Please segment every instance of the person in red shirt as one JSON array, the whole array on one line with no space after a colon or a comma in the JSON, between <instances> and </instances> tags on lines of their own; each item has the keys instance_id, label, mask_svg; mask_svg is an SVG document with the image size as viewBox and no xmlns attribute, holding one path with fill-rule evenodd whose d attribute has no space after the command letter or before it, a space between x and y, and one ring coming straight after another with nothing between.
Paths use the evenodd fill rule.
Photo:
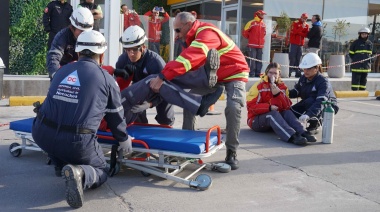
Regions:
<instances>
[{"instance_id":1,"label":"person in red shirt","mask_svg":"<svg viewBox=\"0 0 380 212\"><path fill-rule=\"evenodd\" d=\"M292 103L288 96L288 89L284 82L280 79L280 67L278 63L273 62L268 65L263 76L261 76L260 80L253 85L250 89L247 96L247 106L248 114L247 125L253 130L257 132L266 132L272 129L283 141L303 146L307 144L307 142L316 142L316 138L308 133L305 128L290 109Z\"/></svg>"},{"instance_id":2,"label":"person in red shirt","mask_svg":"<svg viewBox=\"0 0 380 212\"><path fill-rule=\"evenodd\" d=\"M307 37L309 30L309 26L306 22L308 18L308 17L307 13L303 13L300 18L292 23L290 30L290 37L289 58L289 65L298 67L300 63L302 54L302 46L303 48L305 42L305 38ZM301 70L298 68L290 68L289 72L289 76L290 78L292 72L294 71L297 78L301 77Z\"/></svg>"},{"instance_id":3,"label":"person in red shirt","mask_svg":"<svg viewBox=\"0 0 380 212\"><path fill-rule=\"evenodd\" d=\"M130 26L136 25L141 27L141 21L139 16L135 10L129 10L127 6L128 5L122 4L121 7L121 12L124 16L124 18L123 31L124 31Z\"/></svg>"},{"instance_id":4,"label":"person in red shirt","mask_svg":"<svg viewBox=\"0 0 380 212\"><path fill-rule=\"evenodd\" d=\"M160 44L162 32L162 24L168 21L170 17L168 13L164 11L166 10L162 7L155 6L152 11L149 11L144 14L145 15L148 22L148 48L153 51L159 54L160 52ZM162 13L164 17L160 17L160 13Z\"/></svg>"},{"instance_id":5,"label":"person in red shirt","mask_svg":"<svg viewBox=\"0 0 380 212\"><path fill-rule=\"evenodd\" d=\"M254 15L254 19L248 22L245 26L243 32L243 36L248 39L249 57L254 58L261 61L250 60L250 70L249 77L260 77L261 70L262 68L262 50L264 46L265 40L266 30L266 26L264 22L263 21L264 16L266 13L262 10L258 10Z\"/></svg>"}]
</instances>

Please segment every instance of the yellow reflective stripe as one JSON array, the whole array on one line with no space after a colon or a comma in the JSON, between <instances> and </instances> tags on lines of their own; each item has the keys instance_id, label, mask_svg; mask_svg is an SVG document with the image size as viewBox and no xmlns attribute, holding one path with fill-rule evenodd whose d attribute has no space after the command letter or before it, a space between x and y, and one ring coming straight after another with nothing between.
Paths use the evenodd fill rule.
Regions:
<instances>
[{"instance_id":1,"label":"yellow reflective stripe","mask_svg":"<svg viewBox=\"0 0 380 212\"><path fill-rule=\"evenodd\" d=\"M359 85L359 88L365 88L367 87L363 85Z\"/></svg>"},{"instance_id":2,"label":"yellow reflective stripe","mask_svg":"<svg viewBox=\"0 0 380 212\"><path fill-rule=\"evenodd\" d=\"M364 85L351 85L352 88L364 88L365 90L366 86Z\"/></svg>"},{"instance_id":3,"label":"yellow reflective stripe","mask_svg":"<svg viewBox=\"0 0 380 212\"><path fill-rule=\"evenodd\" d=\"M359 88L359 85L351 85L351 87L355 88Z\"/></svg>"},{"instance_id":4,"label":"yellow reflective stripe","mask_svg":"<svg viewBox=\"0 0 380 212\"><path fill-rule=\"evenodd\" d=\"M187 59L183 58L185 57L179 56L178 56L176 60L174 61L176 61L183 64L185 68L186 72L187 72L191 69L192 65L191 67L191 62Z\"/></svg>"},{"instance_id":5,"label":"yellow reflective stripe","mask_svg":"<svg viewBox=\"0 0 380 212\"><path fill-rule=\"evenodd\" d=\"M350 50L349 53L350 54L354 54L355 52Z\"/></svg>"},{"instance_id":6,"label":"yellow reflective stripe","mask_svg":"<svg viewBox=\"0 0 380 212\"><path fill-rule=\"evenodd\" d=\"M223 80L227 80L239 78L244 78L248 79L248 77L249 73L245 72L241 72L243 73L239 73L228 77L223 79Z\"/></svg>"},{"instance_id":7,"label":"yellow reflective stripe","mask_svg":"<svg viewBox=\"0 0 380 212\"><path fill-rule=\"evenodd\" d=\"M209 48L204 43L200 42L194 40L191 44L190 46L197 48L201 48L206 56L207 58L207 52L208 54Z\"/></svg>"},{"instance_id":8,"label":"yellow reflective stripe","mask_svg":"<svg viewBox=\"0 0 380 212\"><path fill-rule=\"evenodd\" d=\"M372 70L368 69L351 69L352 72L359 72L364 73L369 72Z\"/></svg>"},{"instance_id":9,"label":"yellow reflective stripe","mask_svg":"<svg viewBox=\"0 0 380 212\"><path fill-rule=\"evenodd\" d=\"M218 33L219 36L228 44L227 46L223 48L218 50L218 51L220 55L221 56L234 48L235 44L233 41L222 32L218 29L214 27L206 26L198 28L197 32L196 33L196 37L198 33L205 29L211 29Z\"/></svg>"},{"instance_id":10,"label":"yellow reflective stripe","mask_svg":"<svg viewBox=\"0 0 380 212\"><path fill-rule=\"evenodd\" d=\"M372 51L370 50L359 50L354 52L355 53L365 53L372 54Z\"/></svg>"}]
</instances>

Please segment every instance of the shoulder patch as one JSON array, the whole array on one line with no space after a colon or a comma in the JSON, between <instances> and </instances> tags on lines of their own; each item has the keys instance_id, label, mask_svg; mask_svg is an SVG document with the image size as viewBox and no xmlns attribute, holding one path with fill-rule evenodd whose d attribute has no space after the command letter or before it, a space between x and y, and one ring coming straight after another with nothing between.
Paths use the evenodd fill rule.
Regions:
<instances>
[{"instance_id":1,"label":"shoulder patch","mask_svg":"<svg viewBox=\"0 0 380 212\"><path fill-rule=\"evenodd\" d=\"M76 86L80 86L80 82L77 72L77 70L76 70L70 74L65 78L62 80L60 84L72 85Z\"/></svg>"}]
</instances>

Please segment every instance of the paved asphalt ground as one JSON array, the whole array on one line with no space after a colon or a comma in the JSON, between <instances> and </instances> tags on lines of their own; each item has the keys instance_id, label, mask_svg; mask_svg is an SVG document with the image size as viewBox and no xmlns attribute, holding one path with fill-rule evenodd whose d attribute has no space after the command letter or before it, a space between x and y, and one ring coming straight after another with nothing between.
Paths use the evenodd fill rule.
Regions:
<instances>
[{"instance_id":1,"label":"paved asphalt ground","mask_svg":"<svg viewBox=\"0 0 380 212\"><path fill-rule=\"evenodd\" d=\"M206 191L196 191L182 184L152 176L144 178L139 171L123 168L119 174L109 180L98 189L85 191L85 205L77 211L293 211L380 211L380 104L374 97L362 98L339 99L340 110L335 119L334 144L313 143L305 147L300 147L280 141L274 133L255 133L246 126L246 112L244 111L241 123L240 145L238 153L241 168L226 174L204 170L200 173L211 175L213 182L212 187ZM6 99L0 101L0 211L50 210L55 211L65 211L70 210L65 200L63 179L54 176L53 166L45 165L45 155L39 152L24 150L20 157L16 158L9 154L9 145L18 140L5 124L11 121L34 116L31 106L15 107L8 107ZM216 124L225 127L225 120L223 115L203 117L199 123L199 128L204 129ZM205 160L211 162L223 161L225 155L225 148ZM182 111L177 107L177 118L175 126L179 128L182 122ZM223 112L225 101L219 101L216 105L216 110ZM155 110L148 110L149 119L153 120ZM321 133L317 137L321 141Z\"/></svg>"}]
</instances>

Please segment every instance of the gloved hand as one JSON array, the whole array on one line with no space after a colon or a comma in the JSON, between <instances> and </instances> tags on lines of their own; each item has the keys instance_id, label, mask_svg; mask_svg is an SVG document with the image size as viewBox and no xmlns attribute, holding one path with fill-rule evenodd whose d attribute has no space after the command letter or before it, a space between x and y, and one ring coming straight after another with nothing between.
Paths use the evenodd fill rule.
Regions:
<instances>
[{"instance_id":1,"label":"gloved hand","mask_svg":"<svg viewBox=\"0 0 380 212\"><path fill-rule=\"evenodd\" d=\"M125 69L119 69L117 68L114 70L114 74L116 77L120 77L124 79L128 79L130 75L128 73Z\"/></svg>"},{"instance_id":2,"label":"gloved hand","mask_svg":"<svg viewBox=\"0 0 380 212\"><path fill-rule=\"evenodd\" d=\"M136 72L137 69L135 65L129 64L127 64L124 68L130 76L135 72Z\"/></svg>"},{"instance_id":3,"label":"gloved hand","mask_svg":"<svg viewBox=\"0 0 380 212\"><path fill-rule=\"evenodd\" d=\"M299 121L302 123L306 123L310 118L308 115L304 114L299 117Z\"/></svg>"},{"instance_id":4,"label":"gloved hand","mask_svg":"<svg viewBox=\"0 0 380 212\"><path fill-rule=\"evenodd\" d=\"M119 142L119 146L118 149L119 151L122 150L126 153L129 154L127 153L132 153L132 137L128 135L128 139L122 142Z\"/></svg>"},{"instance_id":5,"label":"gloved hand","mask_svg":"<svg viewBox=\"0 0 380 212\"><path fill-rule=\"evenodd\" d=\"M140 105L136 105L131 108L131 112L135 113L139 113L146 110L146 109L150 108L150 103L146 101L145 101Z\"/></svg>"}]
</instances>

